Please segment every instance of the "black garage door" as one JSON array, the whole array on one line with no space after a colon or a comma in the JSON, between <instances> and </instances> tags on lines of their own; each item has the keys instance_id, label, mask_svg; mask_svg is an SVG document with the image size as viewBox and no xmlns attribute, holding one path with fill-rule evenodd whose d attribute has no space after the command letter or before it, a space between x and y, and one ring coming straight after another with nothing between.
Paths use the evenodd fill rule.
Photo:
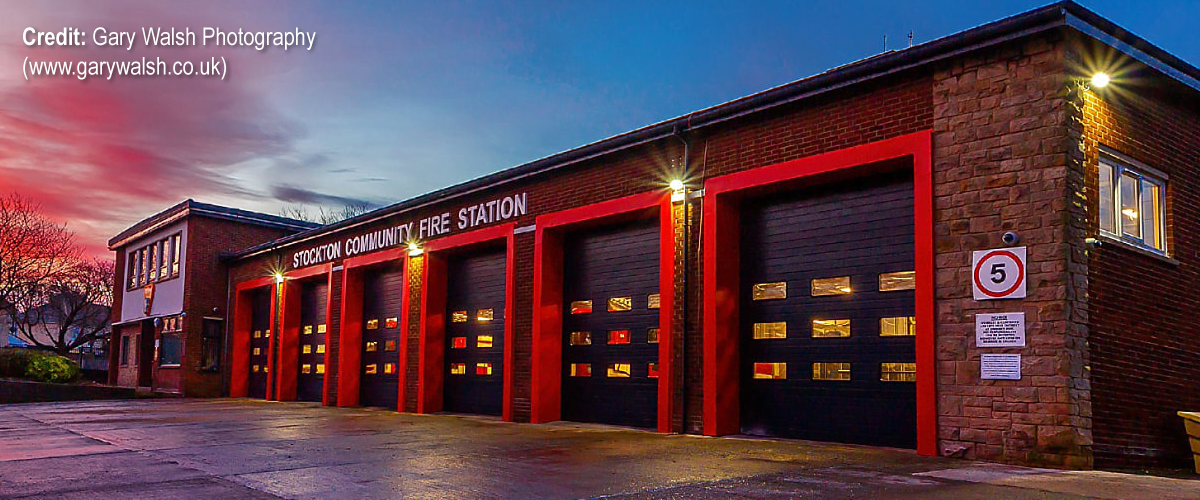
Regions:
<instances>
[{"instance_id":1,"label":"black garage door","mask_svg":"<svg viewBox=\"0 0 1200 500\"><path fill-rule=\"evenodd\" d=\"M655 427L657 411L657 399L659 252L659 227L657 223L638 223L567 235L564 241L564 288L562 418L566 420L603 423L641 427Z\"/></svg>"},{"instance_id":2,"label":"black garage door","mask_svg":"<svg viewBox=\"0 0 1200 500\"><path fill-rule=\"evenodd\" d=\"M326 317L327 309L328 285L326 281L318 280L310 280L301 284L300 311L301 329L297 397L301 401L322 401L324 380L326 368L325 363L327 322Z\"/></svg>"},{"instance_id":3,"label":"black garage door","mask_svg":"<svg viewBox=\"0 0 1200 500\"><path fill-rule=\"evenodd\" d=\"M809 189L803 192L746 203L742 219L742 258L741 423L742 433L915 448L916 420L915 390L913 186L910 175L895 175Z\"/></svg>"},{"instance_id":4,"label":"black garage door","mask_svg":"<svg viewBox=\"0 0 1200 500\"><path fill-rule=\"evenodd\" d=\"M505 315L506 257L505 248L487 252L451 257L447 265L447 311L444 396L443 407L445 411L498 415L502 412L503 382L503 341Z\"/></svg>"},{"instance_id":5,"label":"black garage door","mask_svg":"<svg viewBox=\"0 0 1200 500\"><path fill-rule=\"evenodd\" d=\"M268 385L268 359L271 330L270 315L271 311L272 287L256 288L252 293L252 308L250 352L250 382L248 395L253 398L265 399Z\"/></svg>"},{"instance_id":6,"label":"black garage door","mask_svg":"<svg viewBox=\"0 0 1200 500\"><path fill-rule=\"evenodd\" d=\"M403 282L403 272L401 266L389 264L383 267L370 269L364 273L362 355L360 386L360 405L396 409L399 395L399 344L401 337L399 324L402 302L402 294L405 289Z\"/></svg>"}]
</instances>

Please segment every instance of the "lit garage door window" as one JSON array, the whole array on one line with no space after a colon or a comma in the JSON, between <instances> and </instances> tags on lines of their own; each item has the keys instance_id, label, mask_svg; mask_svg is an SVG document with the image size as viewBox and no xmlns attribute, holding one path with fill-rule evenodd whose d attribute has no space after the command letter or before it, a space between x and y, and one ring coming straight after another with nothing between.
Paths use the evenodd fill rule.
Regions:
<instances>
[{"instance_id":1,"label":"lit garage door window","mask_svg":"<svg viewBox=\"0 0 1200 500\"><path fill-rule=\"evenodd\" d=\"M767 363L754 363L753 368L753 379L787 379L787 364L782 362L769 362Z\"/></svg>"},{"instance_id":2,"label":"lit garage door window","mask_svg":"<svg viewBox=\"0 0 1200 500\"><path fill-rule=\"evenodd\" d=\"M592 300L582 300L580 301L572 301L570 309L571 314L588 314L592 312Z\"/></svg>"},{"instance_id":3,"label":"lit garage door window","mask_svg":"<svg viewBox=\"0 0 1200 500\"><path fill-rule=\"evenodd\" d=\"M812 296L821 296L846 295L852 293L851 285L849 276L813 279L811 283L811 292Z\"/></svg>"},{"instance_id":4,"label":"lit garage door window","mask_svg":"<svg viewBox=\"0 0 1200 500\"><path fill-rule=\"evenodd\" d=\"M881 373L880 380L894 382L915 382L916 378L916 367L915 363L898 362L886 362L881 364Z\"/></svg>"},{"instance_id":5,"label":"lit garage door window","mask_svg":"<svg viewBox=\"0 0 1200 500\"><path fill-rule=\"evenodd\" d=\"M608 344L629 344L631 341L631 335L629 330L613 330L608 332Z\"/></svg>"},{"instance_id":6,"label":"lit garage door window","mask_svg":"<svg viewBox=\"0 0 1200 500\"><path fill-rule=\"evenodd\" d=\"M492 375L493 371L493 367L492 363L488 362L482 362L476 364L476 370L474 374L483 376Z\"/></svg>"},{"instance_id":7,"label":"lit garage door window","mask_svg":"<svg viewBox=\"0 0 1200 500\"><path fill-rule=\"evenodd\" d=\"M787 327L786 322L770 322L768 323L755 323L753 327L753 339L782 339L787 337Z\"/></svg>"},{"instance_id":8,"label":"lit garage door window","mask_svg":"<svg viewBox=\"0 0 1200 500\"><path fill-rule=\"evenodd\" d=\"M769 283L758 283L752 286L752 300L770 300L783 299L787 298L787 293L786 282L773 282Z\"/></svg>"},{"instance_id":9,"label":"lit garage door window","mask_svg":"<svg viewBox=\"0 0 1200 500\"><path fill-rule=\"evenodd\" d=\"M915 289L915 271L903 271L899 272L884 273L879 275L879 291L893 291L910 290Z\"/></svg>"},{"instance_id":10,"label":"lit garage door window","mask_svg":"<svg viewBox=\"0 0 1200 500\"><path fill-rule=\"evenodd\" d=\"M591 331L577 331L571 333L570 341L570 345L591 345Z\"/></svg>"},{"instance_id":11,"label":"lit garage door window","mask_svg":"<svg viewBox=\"0 0 1200 500\"><path fill-rule=\"evenodd\" d=\"M610 312L615 312L628 311L632 309L632 297L613 297L608 299L608 305L607 310Z\"/></svg>"},{"instance_id":12,"label":"lit garage door window","mask_svg":"<svg viewBox=\"0 0 1200 500\"><path fill-rule=\"evenodd\" d=\"M478 309L476 318L478 322L491 322L494 318L494 310L490 308L485 309Z\"/></svg>"},{"instance_id":13,"label":"lit garage door window","mask_svg":"<svg viewBox=\"0 0 1200 500\"><path fill-rule=\"evenodd\" d=\"M607 366L607 377L614 378L627 378L631 376L631 365L628 363L614 363Z\"/></svg>"},{"instance_id":14,"label":"lit garage door window","mask_svg":"<svg viewBox=\"0 0 1200 500\"><path fill-rule=\"evenodd\" d=\"M817 319L812 321L812 336L815 338L828 338L849 337L851 334L849 319Z\"/></svg>"},{"instance_id":15,"label":"lit garage door window","mask_svg":"<svg viewBox=\"0 0 1200 500\"><path fill-rule=\"evenodd\" d=\"M466 375L466 363L451 363L450 368L450 374L455 375Z\"/></svg>"},{"instance_id":16,"label":"lit garage door window","mask_svg":"<svg viewBox=\"0 0 1200 500\"><path fill-rule=\"evenodd\" d=\"M489 348L493 347L493 337L490 335L479 335L477 338L477 342L476 344L477 348Z\"/></svg>"},{"instance_id":17,"label":"lit garage door window","mask_svg":"<svg viewBox=\"0 0 1200 500\"><path fill-rule=\"evenodd\" d=\"M908 317L885 317L880 319L880 336L911 336L915 335L915 317L910 316Z\"/></svg>"},{"instance_id":18,"label":"lit garage door window","mask_svg":"<svg viewBox=\"0 0 1200 500\"><path fill-rule=\"evenodd\" d=\"M464 310L462 311L453 311L451 321L455 323L463 323L467 322L468 316L468 312Z\"/></svg>"},{"instance_id":19,"label":"lit garage door window","mask_svg":"<svg viewBox=\"0 0 1200 500\"><path fill-rule=\"evenodd\" d=\"M850 363L838 362L819 362L813 364L813 380L847 381L851 380Z\"/></svg>"},{"instance_id":20,"label":"lit garage door window","mask_svg":"<svg viewBox=\"0 0 1200 500\"><path fill-rule=\"evenodd\" d=\"M660 294L656 293L648 295L648 299L647 306L648 309L660 309Z\"/></svg>"},{"instance_id":21,"label":"lit garage door window","mask_svg":"<svg viewBox=\"0 0 1200 500\"><path fill-rule=\"evenodd\" d=\"M591 377L591 367L590 363L572 363L570 366L570 376L575 377Z\"/></svg>"}]
</instances>

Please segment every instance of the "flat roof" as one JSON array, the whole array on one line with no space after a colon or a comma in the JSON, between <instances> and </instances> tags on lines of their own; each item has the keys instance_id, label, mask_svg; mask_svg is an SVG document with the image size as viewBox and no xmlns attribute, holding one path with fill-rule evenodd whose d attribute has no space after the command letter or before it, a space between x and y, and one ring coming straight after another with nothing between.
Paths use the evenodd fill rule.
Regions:
<instances>
[{"instance_id":1,"label":"flat roof","mask_svg":"<svg viewBox=\"0 0 1200 500\"><path fill-rule=\"evenodd\" d=\"M113 250L126 244L131 240L138 238L189 215L196 215L229 220L263 226L302 231L320 227L320 224L267 214L195 201L191 199L187 199L152 216L142 220L119 233L108 241L108 249Z\"/></svg>"},{"instance_id":2,"label":"flat roof","mask_svg":"<svg viewBox=\"0 0 1200 500\"><path fill-rule=\"evenodd\" d=\"M290 235L230 254L229 258L236 260L377 221L395 214L464 196L536 175L561 169L583 161L665 138L684 131L710 126L771 108L799 101L837 89L919 67L976 50L1056 29L1069 27L1110 46L1196 91L1200 91L1200 69L1184 61L1073 1L1061 1L904 49L888 51L779 86L637 129L399 202L338 222Z\"/></svg>"}]
</instances>

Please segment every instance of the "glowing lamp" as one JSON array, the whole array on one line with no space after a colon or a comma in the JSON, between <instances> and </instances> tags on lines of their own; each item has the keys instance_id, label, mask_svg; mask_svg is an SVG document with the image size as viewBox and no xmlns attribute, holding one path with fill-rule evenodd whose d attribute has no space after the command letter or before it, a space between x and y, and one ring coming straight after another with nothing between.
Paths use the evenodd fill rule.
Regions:
<instances>
[{"instance_id":1,"label":"glowing lamp","mask_svg":"<svg viewBox=\"0 0 1200 500\"><path fill-rule=\"evenodd\" d=\"M1106 86L1110 81L1110 76L1103 72L1097 72L1092 76L1091 81L1092 86L1096 88L1101 88Z\"/></svg>"},{"instance_id":2,"label":"glowing lamp","mask_svg":"<svg viewBox=\"0 0 1200 500\"><path fill-rule=\"evenodd\" d=\"M275 272L274 275L275 283L279 284L284 282L285 278L282 272Z\"/></svg>"},{"instance_id":3,"label":"glowing lamp","mask_svg":"<svg viewBox=\"0 0 1200 500\"><path fill-rule=\"evenodd\" d=\"M685 186L682 180L678 179L670 181L669 186L673 191L679 191L683 190Z\"/></svg>"},{"instance_id":4,"label":"glowing lamp","mask_svg":"<svg viewBox=\"0 0 1200 500\"><path fill-rule=\"evenodd\" d=\"M423 249L415 242L410 242L408 245L408 256L418 256L423 253Z\"/></svg>"}]
</instances>

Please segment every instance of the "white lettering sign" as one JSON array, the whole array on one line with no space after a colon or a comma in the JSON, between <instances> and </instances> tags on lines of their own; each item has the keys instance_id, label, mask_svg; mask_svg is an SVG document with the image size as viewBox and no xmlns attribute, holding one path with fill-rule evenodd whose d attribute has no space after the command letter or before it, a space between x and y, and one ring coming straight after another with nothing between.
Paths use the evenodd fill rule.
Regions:
<instances>
[{"instance_id":1,"label":"white lettering sign","mask_svg":"<svg viewBox=\"0 0 1200 500\"><path fill-rule=\"evenodd\" d=\"M976 314L975 328L976 332L976 347L1025 347L1025 315L1022 311L1014 313L984 314Z\"/></svg>"},{"instance_id":2,"label":"white lettering sign","mask_svg":"<svg viewBox=\"0 0 1200 500\"><path fill-rule=\"evenodd\" d=\"M980 370L981 379L989 380L1021 380L1021 354L982 354Z\"/></svg>"},{"instance_id":3,"label":"white lettering sign","mask_svg":"<svg viewBox=\"0 0 1200 500\"><path fill-rule=\"evenodd\" d=\"M297 251L293 255L292 268L300 268L406 244L415 240L424 240L449 234L453 229L464 230L521 216L527 214L527 193L521 193L462 208L457 211L457 222L452 224L450 211L424 218L417 222L408 222Z\"/></svg>"}]
</instances>

